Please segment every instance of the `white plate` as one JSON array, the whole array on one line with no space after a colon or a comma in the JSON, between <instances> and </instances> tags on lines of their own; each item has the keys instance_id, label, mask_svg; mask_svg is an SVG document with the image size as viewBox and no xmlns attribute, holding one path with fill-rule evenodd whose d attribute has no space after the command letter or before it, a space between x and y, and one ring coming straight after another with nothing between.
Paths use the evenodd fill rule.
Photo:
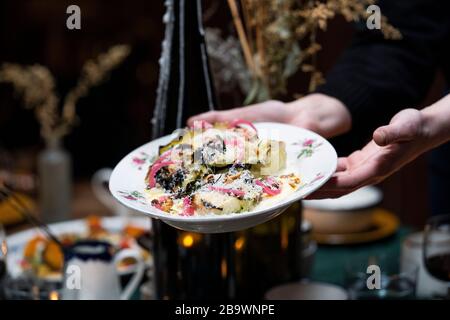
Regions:
<instances>
[{"instance_id":1,"label":"white plate","mask_svg":"<svg viewBox=\"0 0 450 320\"><path fill-rule=\"evenodd\" d=\"M383 195L381 190L373 186L367 186L359 189L351 193L335 199L309 200L305 200L303 204L305 208L309 208L326 211L334 211L338 212L351 211L365 209L373 207L379 204L383 200Z\"/></svg>"},{"instance_id":2,"label":"white plate","mask_svg":"<svg viewBox=\"0 0 450 320\"><path fill-rule=\"evenodd\" d=\"M32 238L41 233L38 229L34 228L15 233L7 237L7 245L8 249L7 258L7 263L8 273L13 277L19 277L23 272L21 264L23 258L23 254L26 243ZM101 226L110 233L120 233L127 223L149 230L151 229L151 223L150 219L142 217L125 218L123 217L105 217L101 219ZM49 227L53 234L57 235L68 234L85 234L87 231L87 224L85 219L80 219L50 224ZM134 266L130 265L130 266L119 269L119 274L122 275L128 274L134 272ZM61 281L61 275L56 274L47 280ZM151 267L154 263L151 257L148 262L146 260L147 265Z\"/></svg>"},{"instance_id":3,"label":"white plate","mask_svg":"<svg viewBox=\"0 0 450 320\"><path fill-rule=\"evenodd\" d=\"M248 212L223 215L212 215L181 216L166 213L152 206L147 200L144 192L146 187L144 179L152 158L157 155L159 146L169 143L177 134L173 134L157 139L138 148L122 159L113 171L110 180L109 188L114 197L126 206L146 214L154 218L159 219L172 226L184 230L205 233L231 232L248 228L267 221L281 214L290 204L305 197L319 188L332 176L336 169L337 161L337 155L331 144L320 136L308 130L288 125L276 123L254 123L261 138L268 137L275 140L283 140L286 144L287 160L288 166L292 166L295 171L299 172L302 183L301 187L295 192L277 203L265 208Z\"/></svg>"}]
</instances>

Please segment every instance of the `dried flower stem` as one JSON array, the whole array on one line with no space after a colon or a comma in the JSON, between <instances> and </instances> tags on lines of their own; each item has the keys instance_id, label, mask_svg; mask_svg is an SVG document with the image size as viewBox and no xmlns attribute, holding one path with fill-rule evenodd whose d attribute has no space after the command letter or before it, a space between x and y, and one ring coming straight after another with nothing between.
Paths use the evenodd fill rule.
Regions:
<instances>
[{"instance_id":1,"label":"dried flower stem","mask_svg":"<svg viewBox=\"0 0 450 320\"><path fill-rule=\"evenodd\" d=\"M13 84L15 91L23 97L25 107L29 109L34 109L38 121L41 127L41 136L48 142L59 139L68 134L77 121L76 112L76 104L81 97L86 96L91 88L103 82L114 68L121 64L128 55L130 51L129 46L123 45L118 45L109 49L109 51L98 56L97 60L89 60L83 66L81 75L76 86L68 93L64 101L61 114L58 108L59 100L55 92L55 79L47 68L41 65L23 66L9 63L5 63L0 70L0 82L8 82Z\"/></svg>"},{"instance_id":2,"label":"dried flower stem","mask_svg":"<svg viewBox=\"0 0 450 320\"><path fill-rule=\"evenodd\" d=\"M347 21L358 21L367 17L366 6L373 4L376 0L240 0L242 16L238 8L237 0L227 0L230 9L246 63L255 83L252 87L266 92L262 94L255 94L254 88L247 94L253 99L246 99L247 103L254 99L260 99L267 96L276 97L286 92L287 79L299 69L310 74L309 91L314 91L318 85L324 82L322 74L316 67L317 55L321 48L316 39L316 35L319 30L325 31L327 29L328 21L339 15L343 16ZM400 32L388 23L387 18L382 15L382 33L386 39L397 39L402 38Z\"/></svg>"},{"instance_id":3,"label":"dried flower stem","mask_svg":"<svg viewBox=\"0 0 450 320\"><path fill-rule=\"evenodd\" d=\"M248 67L254 73L255 69L255 65L253 59L253 55L251 51L243 25L236 2L236 0L228 0L228 4L232 14L234 23L239 37L244 55L245 60Z\"/></svg>"}]
</instances>

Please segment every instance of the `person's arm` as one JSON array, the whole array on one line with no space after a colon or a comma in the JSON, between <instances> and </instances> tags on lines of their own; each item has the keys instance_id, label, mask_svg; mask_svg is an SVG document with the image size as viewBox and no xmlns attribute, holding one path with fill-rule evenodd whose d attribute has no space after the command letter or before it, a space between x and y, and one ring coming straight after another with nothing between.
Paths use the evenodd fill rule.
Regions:
<instances>
[{"instance_id":1,"label":"person's arm","mask_svg":"<svg viewBox=\"0 0 450 320\"><path fill-rule=\"evenodd\" d=\"M270 101L238 109L203 114L189 119L188 124L196 120L225 121L241 118L252 121L279 121L308 128L328 138L347 132L352 127L359 133L369 130L368 134L376 127L386 122L399 110L416 105L422 100L434 76L440 53L439 46L443 43L449 25L446 8L450 7L450 0L388 0L379 2L382 12L395 27L399 28L403 36L403 40L385 40L379 31L370 30L362 23L351 45L328 75L326 84L318 88L317 93L287 104L276 101Z\"/></svg>"},{"instance_id":2,"label":"person's arm","mask_svg":"<svg viewBox=\"0 0 450 320\"><path fill-rule=\"evenodd\" d=\"M450 141L450 94L436 103L420 111L413 109L405 109L393 117L389 125L378 128L373 134L373 140L362 149L352 153L349 157L339 159L337 171L331 179L321 188L310 196L311 199L336 198L353 191L363 186L375 184L380 182L420 155L441 144Z\"/></svg>"},{"instance_id":3,"label":"person's arm","mask_svg":"<svg viewBox=\"0 0 450 320\"><path fill-rule=\"evenodd\" d=\"M321 94L312 94L302 98L288 103L272 100L249 106L222 111L212 111L192 117L188 120L188 125L192 126L195 121L205 120L212 123L217 122L227 122L237 119L243 119L256 122L261 121L268 121L285 123L309 129L318 133L325 137L332 137L347 132L351 127L351 117L349 112L345 106L337 99Z\"/></svg>"},{"instance_id":4,"label":"person's arm","mask_svg":"<svg viewBox=\"0 0 450 320\"><path fill-rule=\"evenodd\" d=\"M434 77L441 55L445 54L442 49L448 40L449 24L448 14L450 7L450 0L383 0L377 2L381 9L381 13L388 17L389 22L394 26L399 29L403 36L402 40L385 40L379 31L369 30L363 20L359 25L352 43L345 51L327 76L326 83L318 88L317 92L337 98L350 110L355 130L360 129L368 134L376 127L388 121L394 114L403 109L417 106L424 98ZM363 129L372 127L369 132Z\"/></svg>"}]
</instances>

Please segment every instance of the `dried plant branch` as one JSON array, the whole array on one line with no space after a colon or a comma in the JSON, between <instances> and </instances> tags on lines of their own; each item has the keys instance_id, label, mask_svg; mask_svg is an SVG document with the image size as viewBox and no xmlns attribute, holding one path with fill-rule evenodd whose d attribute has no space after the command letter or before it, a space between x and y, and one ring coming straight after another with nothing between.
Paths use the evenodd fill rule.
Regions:
<instances>
[{"instance_id":1,"label":"dried plant branch","mask_svg":"<svg viewBox=\"0 0 450 320\"><path fill-rule=\"evenodd\" d=\"M123 62L123 60L130 54L130 47L126 45L117 45L112 47L105 53L101 54L94 60L88 60L84 65L82 69L81 75L76 86L72 90L71 89L65 98L62 113L62 122L58 128L59 134L63 135L67 133L76 121L76 104L79 99L87 95L87 94L91 88L100 84L109 76L110 72Z\"/></svg>"},{"instance_id":2,"label":"dried plant branch","mask_svg":"<svg viewBox=\"0 0 450 320\"><path fill-rule=\"evenodd\" d=\"M220 29L206 28L205 33L206 37L208 54L214 76L215 87L220 88L221 92L232 92L238 88L241 92L248 92L250 89L252 80L249 70L246 66L239 42L235 37L231 36L224 38L221 35Z\"/></svg>"},{"instance_id":3,"label":"dried plant branch","mask_svg":"<svg viewBox=\"0 0 450 320\"><path fill-rule=\"evenodd\" d=\"M14 85L15 92L23 97L25 107L29 109L34 109L37 118L41 126L41 134L46 140L50 136L57 124L58 119L57 115L58 103L59 101L55 93L55 81L48 69L40 65L24 66L9 63L5 63L0 70L0 82L8 82Z\"/></svg>"},{"instance_id":4,"label":"dried plant branch","mask_svg":"<svg viewBox=\"0 0 450 320\"><path fill-rule=\"evenodd\" d=\"M242 20L240 17L237 5L235 0L228 0L228 4L233 17L233 21L235 25L238 36L240 40L246 63L249 69L254 73L255 69L253 58L253 55L251 51L249 43L247 39L246 33L243 26Z\"/></svg>"},{"instance_id":5,"label":"dried plant branch","mask_svg":"<svg viewBox=\"0 0 450 320\"><path fill-rule=\"evenodd\" d=\"M317 43L316 35L319 30L326 31L329 21L339 15L343 16L347 21L359 21L368 17L366 9L369 5L374 4L376 0L239 0L241 5L238 7L236 0L228 0L245 59L256 84L253 88L257 87L267 92L266 96L275 97L286 92L287 79L299 69L310 74L309 92L315 90L318 85L324 82L323 74L316 67L317 55L322 47ZM401 34L396 28L389 24L386 17L382 16L382 25L381 32L386 39L401 39ZM248 94L257 97L253 91ZM242 14L238 11L240 7Z\"/></svg>"},{"instance_id":6,"label":"dried plant branch","mask_svg":"<svg viewBox=\"0 0 450 320\"><path fill-rule=\"evenodd\" d=\"M51 140L59 139L69 133L71 129L76 122L76 104L80 98L86 95L91 88L103 82L114 68L116 68L128 55L130 51L129 46L123 45L118 45L113 47L106 53L99 55L97 59L87 61L83 67L82 72L77 84L67 95L64 101L61 114L58 109L59 100L55 92L55 80L48 68L40 65L25 66L9 63L5 63L0 70L0 82L7 82L13 85L16 93L22 95L25 108L34 110L38 121L41 127L41 136L48 142Z\"/></svg>"}]
</instances>

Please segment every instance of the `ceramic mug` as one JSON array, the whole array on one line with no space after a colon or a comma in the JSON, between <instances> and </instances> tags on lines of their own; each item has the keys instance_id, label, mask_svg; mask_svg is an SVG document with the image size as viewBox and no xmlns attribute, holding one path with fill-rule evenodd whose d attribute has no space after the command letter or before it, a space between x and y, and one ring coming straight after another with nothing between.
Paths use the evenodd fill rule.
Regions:
<instances>
[{"instance_id":1,"label":"ceramic mug","mask_svg":"<svg viewBox=\"0 0 450 320\"><path fill-rule=\"evenodd\" d=\"M104 241L90 240L84 240L76 243L66 250L65 257L64 278L62 292L62 300L128 300L138 287L145 271L145 265L140 252L136 249L123 249L115 253L112 245ZM132 258L136 260L136 268L133 276L123 290L120 288L120 280L117 268L117 264L121 261L128 258Z\"/></svg>"},{"instance_id":2,"label":"ceramic mug","mask_svg":"<svg viewBox=\"0 0 450 320\"><path fill-rule=\"evenodd\" d=\"M113 197L108 189L109 180L112 172L112 168L102 168L95 172L91 180L91 186L94 193L98 200L111 210L115 215L122 216L126 216L133 212L131 209L129 209L120 203Z\"/></svg>"}]
</instances>

